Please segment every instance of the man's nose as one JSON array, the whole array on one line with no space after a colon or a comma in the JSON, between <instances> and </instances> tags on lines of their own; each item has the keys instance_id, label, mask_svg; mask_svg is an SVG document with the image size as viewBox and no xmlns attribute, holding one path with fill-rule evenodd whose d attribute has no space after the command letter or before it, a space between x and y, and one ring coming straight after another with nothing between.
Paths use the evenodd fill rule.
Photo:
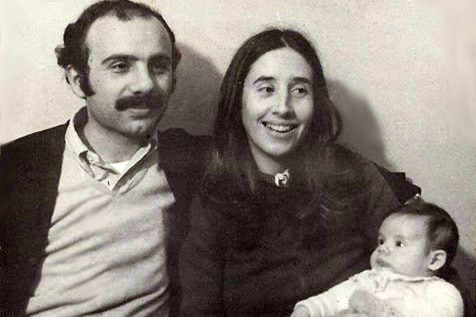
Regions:
<instances>
[{"instance_id":1,"label":"man's nose","mask_svg":"<svg viewBox=\"0 0 476 317\"><path fill-rule=\"evenodd\" d=\"M138 67L136 71L134 76L133 81L130 86L133 93L136 94L142 94L150 92L155 86L155 82L153 77L150 71L147 67Z\"/></svg>"}]
</instances>

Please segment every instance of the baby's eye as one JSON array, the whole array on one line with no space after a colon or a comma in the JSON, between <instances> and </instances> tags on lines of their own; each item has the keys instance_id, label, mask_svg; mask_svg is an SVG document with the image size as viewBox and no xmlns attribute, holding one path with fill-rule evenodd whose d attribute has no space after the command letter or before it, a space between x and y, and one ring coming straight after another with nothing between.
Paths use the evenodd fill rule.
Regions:
<instances>
[{"instance_id":1,"label":"baby's eye","mask_svg":"<svg viewBox=\"0 0 476 317\"><path fill-rule=\"evenodd\" d=\"M405 246L405 245L404 241L401 241L399 240L395 242L395 244L397 247L401 247Z\"/></svg>"}]
</instances>

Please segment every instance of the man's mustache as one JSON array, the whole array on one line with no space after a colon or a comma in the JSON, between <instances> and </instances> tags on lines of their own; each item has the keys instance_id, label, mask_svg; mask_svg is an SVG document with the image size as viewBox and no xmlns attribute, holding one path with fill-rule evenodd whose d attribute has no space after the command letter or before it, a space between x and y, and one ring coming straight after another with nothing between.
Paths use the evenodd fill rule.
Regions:
<instances>
[{"instance_id":1,"label":"man's mustache","mask_svg":"<svg viewBox=\"0 0 476 317\"><path fill-rule=\"evenodd\" d=\"M162 98L161 94L153 93L149 93L147 94L139 95L123 97L117 100L115 106L116 104L116 109L120 110L124 110L128 108L141 107L153 108L162 106Z\"/></svg>"}]
</instances>

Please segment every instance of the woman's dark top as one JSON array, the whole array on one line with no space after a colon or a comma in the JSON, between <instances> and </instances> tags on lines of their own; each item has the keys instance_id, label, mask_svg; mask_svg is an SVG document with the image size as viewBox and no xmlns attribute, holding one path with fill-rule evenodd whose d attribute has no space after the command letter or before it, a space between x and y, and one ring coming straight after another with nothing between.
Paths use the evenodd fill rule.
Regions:
<instances>
[{"instance_id":1,"label":"woman's dark top","mask_svg":"<svg viewBox=\"0 0 476 317\"><path fill-rule=\"evenodd\" d=\"M369 256L376 244L379 226L386 214L398 204L393 192L373 165L365 161L362 171L365 181L362 197L346 212L334 212L334 231L315 234L312 242L304 245L300 228L305 224L295 215L312 200L311 194L305 191L303 186L295 185L288 188L279 188L267 181L259 182L256 195L244 202L232 202L227 206L203 205L197 197L192 211L189 234L184 244L180 257L180 277L183 290L181 316L289 316L296 302L323 291L354 274L369 267ZM252 208L253 212L241 219L237 208ZM222 184L222 192L227 192L231 184ZM254 225L241 226L239 221L246 221Z\"/></svg>"}]
</instances>

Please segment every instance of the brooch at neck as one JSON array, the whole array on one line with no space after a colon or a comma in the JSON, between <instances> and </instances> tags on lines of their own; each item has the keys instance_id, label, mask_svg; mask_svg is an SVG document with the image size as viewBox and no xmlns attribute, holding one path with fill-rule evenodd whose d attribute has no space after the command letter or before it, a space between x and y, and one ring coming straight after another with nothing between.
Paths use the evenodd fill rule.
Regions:
<instances>
[{"instance_id":1,"label":"brooch at neck","mask_svg":"<svg viewBox=\"0 0 476 317\"><path fill-rule=\"evenodd\" d=\"M277 173L274 177L274 182L277 187L281 187L284 188L288 187L290 179L290 174L289 169L286 169L285 171L281 173Z\"/></svg>"}]
</instances>

